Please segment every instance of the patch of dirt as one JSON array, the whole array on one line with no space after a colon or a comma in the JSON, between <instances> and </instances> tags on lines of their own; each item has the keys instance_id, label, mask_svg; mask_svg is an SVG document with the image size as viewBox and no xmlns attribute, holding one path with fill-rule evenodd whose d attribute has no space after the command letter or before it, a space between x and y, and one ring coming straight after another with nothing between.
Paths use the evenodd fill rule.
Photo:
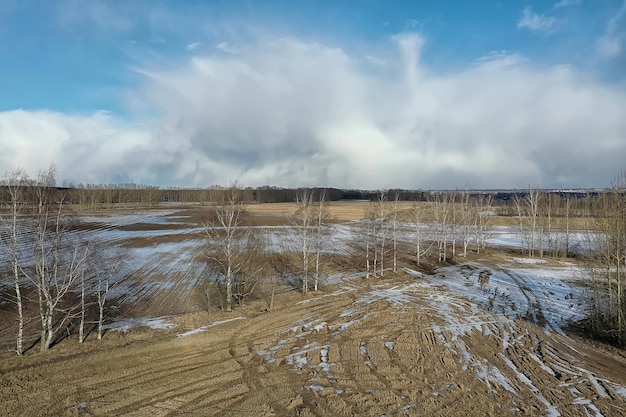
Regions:
<instances>
[{"instance_id":1,"label":"patch of dirt","mask_svg":"<svg viewBox=\"0 0 626 417\"><path fill-rule=\"evenodd\" d=\"M422 285L402 274L389 274L387 278L358 279L306 296L290 291L279 294L275 311L265 312L266 304L260 300L230 313L193 313L172 319L179 325L173 331L133 330L123 337L110 331L101 343L90 339L81 347L71 339L44 355L32 353L21 358L2 354L0 400L7 415L102 415L135 416L218 415L223 416L268 415L340 416L345 415L493 415L622 415L625 409L626 363L624 357L576 338L548 332L529 322L509 320L480 309L463 298ZM204 326L204 331L185 337L176 335Z\"/></svg>"},{"instance_id":2,"label":"patch of dirt","mask_svg":"<svg viewBox=\"0 0 626 417\"><path fill-rule=\"evenodd\" d=\"M212 209L208 207L171 212L164 219L147 216L117 222L106 243L130 248L135 257L128 262L133 272L116 284L118 313L128 317L168 316L164 320L177 326L170 330L153 330L143 327L124 332L108 331L101 342L91 334L81 346L73 335L43 355L33 349L20 358L8 351L0 351L0 402L5 415L42 416L289 416L365 416L398 415L433 416L626 415L626 356L620 351L548 328L540 315L523 321L495 312L466 297L449 291L433 277L432 284L401 271L380 277L356 278L322 286L324 291L302 295L286 284L278 286L274 309L268 312L268 289L230 314L214 308L201 312L195 289L203 271L188 267L197 260L201 235L166 232L178 230L179 224L199 224ZM490 248L478 255L473 250L459 267L477 276L478 285L486 286L493 279L483 265L495 266L519 253ZM280 217L295 210L294 204L249 205L245 224L281 225ZM363 270L363 258L355 253L325 254L330 273L352 273ZM330 207L335 220L360 218L367 203L334 203ZM298 270L292 254L274 254L274 270L289 275ZM8 308L0 311L0 334L11 338L13 314ZM422 259L421 272L434 273L441 266L431 259ZM402 254L400 264L415 269L413 257ZM525 293L532 308L541 312L541 305L531 303L530 294ZM37 322L30 322L28 332L35 334ZM523 278L511 277L524 290ZM546 265L558 265L561 261L555 258ZM87 229L103 227L94 222Z\"/></svg>"}]
</instances>

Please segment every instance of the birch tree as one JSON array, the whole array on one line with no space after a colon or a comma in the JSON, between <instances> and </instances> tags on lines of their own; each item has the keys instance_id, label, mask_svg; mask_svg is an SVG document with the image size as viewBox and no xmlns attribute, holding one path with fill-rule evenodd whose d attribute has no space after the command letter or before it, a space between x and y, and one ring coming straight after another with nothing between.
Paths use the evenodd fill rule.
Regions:
<instances>
[{"instance_id":1,"label":"birch tree","mask_svg":"<svg viewBox=\"0 0 626 417\"><path fill-rule=\"evenodd\" d=\"M88 305L87 300L88 283L87 268L88 268L87 261L93 259L91 245L87 244L85 246L85 262L82 262L77 272L80 283L79 289L80 293L79 301L80 299L79 328L78 341L81 345L85 339L85 323Z\"/></svg>"},{"instance_id":2,"label":"birch tree","mask_svg":"<svg viewBox=\"0 0 626 417\"><path fill-rule=\"evenodd\" d=\"M64 196L56 194L56 170L53 165L49 170L40 172L36 186L37 209L35 222L34 261L34 272L28 276L35 287L37 292L41 327L40 347L42 352L48 350L54 341L58 331L71 319L75 310L75 306L65 303L66 297L71 291L84 269L84 264L87 259L88 251L69 231L72 220L71 216L63 212L64 206Z\"/></svg>"},{"instance_id":3,"label":"birch tree","mask_svg":"<svg viewBox=\"0 0 626 417\"><path fill-rule=\"evenodd\" d=\"M380 271L380 275L384 276L384 263L388 233L387 204L386 206L387 198L387 192L384 190L380 190L378 194L376 204L376 221L377 225L376 230L377 234L376 239L379 245L380 257L379 261Z\"/></svg>"},{"instance_id":4,"label":"birch tree","mask_svg":"<svg viewBox=\"0 0 626 417\"><path fill-rule=\"evenodd\" d=\"M301 289L304 294L308 293L310 273L309 268L311 253L311 249L313 245L313 241L312 231L315 219L315 214L313 208L313 196L311 190L304 190L296 196L297 210L293 217L293 222L296 227L300 255L302 268L301 283Z\"/></svg>"},{"instance_id":5,"label":"birch tree","mask_svg":"<svg viewBox=\"0 0 626 417\"><path fill-rule=\"evenodd\" d=\"M476 235L477 253L480 254L480 251L486 247L486 241L490 233L492 214L491 215L492 205L491 207L492 199L492 195L490 194L486 196L480 195L475 202L475 207L476 215L475 217L476 225L475 229Z\"/></svg>"},{"instance_id":6,"label":"birch tree","mask_svg":"<svg viewBox=\"0 0 626 417\"><path fill-rule=\"evenodd\" d=\"M594 308L591 319L593 331L600 336L617 342L622 346L626 346L626 189L626 170L614 180L612 192L603 194L601 198L601 212L594 218L594 222L589 233L589 241L592 249L587 253L589 274L594 278Z\"/></svg>"},{"instance_id":7,"label":"birch tree","mask_svg":"<svg viewBox=\"0 0 626 417\"><path fill-rule=\"evenodd\" d=\"M232 304L235 294L235 285L241 285L241 281L235 282L246 277L246 270L254 253L250 249L252 236L250 228L244 227L242 223L244 212L242 190L236 182L223 192L221 202L215 210L213 218L204 222L204 230L209 242L205 251L210 272L218 275L222 279L225 290L225 311L232 312Z\"/></svg>"},{"instance_id":8,"label":"birch tree","mask_svg":"<svg viewBox=\"0 0 626 417\"><path fill-rule=\"evenodd\" d=\"M520 236L523 244L525 243L528 256L534 257L536 253L535 250L538 246L542 248L541 243L542 238L539 227L540 223L540 208L543 195L536 188L529 187L528 193L523 197L515 197L515 204L518 216Z\"/></svg>"},{"instance_id":9,"label":"birch tree","mask_svg":"<svg viewBox=\"0 0 626 417\"><path fill-rule=\"evenodd\" d=\"M535 256L535 248L537 245L537 240L542 240L542 236L539 232L538 227L540 211L540 206L542 198L542 194L536 189L530 187L525 201L527 208L527 217L529 221L530 233L530 239L529 254L531 257ZM541 250L543 246L540 244Z\"/></svg>"},{"instance_id":10,"label":"birch tree","mask_svg":"<svg viewBox=\"0 0 626 417\"><path fill-rule=\"evenodd\" d=\"M428 250L422 251L423 233L423 216L422 209L419 202L415 202L413 206L411 211L412 217L411 219L414 225L414 234L415 254L415 258L416 266L420 266L422 257L426 254Z\"/></svg>"},{"instance_id":11,"label":"birch tree","mask_svg":"<svg viewBox=\"0 0 626 417\"><path fill-rule=\"evenodd\" d=\"M376 216L371 202L364 211L362 220L363 228L360 236L364 243L366 274L366 278L369 278L372 271L375 276L376 274L376 256L377 252L376 247ZM374 257L372 266L372 256Z\"/></svg>"},{"instance_id":12,"label":"birch tree","mask_svg":"<svg viewBox=\"0 0 626 417\"><path fill-rule=\"evenodd\" d=\"M398 245L399 236L400 232L399 211L399 193L396 192L394 198L393 205L391 209L391 213L389 215L391 226L392 251L393 273L397 272Z\"/></svg>"},{"instance_id":13,"label":"birch tree","mask_svg":"<svg viewBox=\"0 0 626 417\"><path fill-rule=\"evenodd\" d=\"M462 256L467 258L468 247L471 241L476 235L474 232L477 222L477 212L470 198L469 188L467 188L461 192L459 197L460 209L458 231L462 242L463 248Z\"/></svg>"},{"instance_id":14,"label":"birch tree","mask_svg":"<svg viewBox=\"0 0 626 417\"><path fill-rule=\"evenodd\" d=\"M97 340L102 340L103 336L103 328L107 303L110 292L114 285L113 279L119 271L123 262L124 257L120 252L104 262L105 264L95 270L95 290L96 302L98 310L97 329Z\"/></svg>"},{"instance_id":15,"label":"birch tree","mask_svg":"<svg viewBox=\"0 0 626 417\"><path fill-rule=\"evenodd\" d=\"M13 301L16 307L17 313L17 326L16 349L17 355L22 355L24 351L23 341L24 337L24 326L25 322L22 289L22 279L24 278L22 256L23 250L20 244L22 241L20 234L24 233L23 227L24 221L22 217L24 206L26 205L25 196L25 191L31 181L22 169L17 169L5 177L1 184L7 189L9 200L7 203L9 215L7 219L1 216L3 229L0 233L2 240L3 247L9 258L14 291L14 296Z\"/></svg>"},{"instance_id":16,"label":"birch tree","mask_svg":"<svg viewBox=\"0 0 626 417\"><path fill-rule=\"evenodd\" d=\"M326 222L328 219L328 206L326 198L326 190L322 190L319 194L317 204L315 208L315 233L314 238L315 260L314 291L318 291L320 283L322 279L321 256L324 247L324 243L328 233Z\"/></svg>"},{"instance_id":17,"label":"birch tree","mask_svg":"<svg viewBox=\"0 0 626 417\"><path fill-rule=\"evenodd\" d=\"M434 198L432 205L436 224L437 224L436 231L436 239L438 247L438 258L439 262L443 262L447 261L447 247L449 236L449 225L452 219L451 218L452 213L451 210L452 200L451 193L442 192L436 195Z\"/></svg>"},{"instance_id":18,"label":"birch tree","mask_svg":"<svg viewBox=\"0 0 626 417\"><path fill-rule=\"evenodd\" d=\"M570 253L570 218L572 206L572 202L571 197L567 195L564 203L565 227L564 244L564 248L562 254L563 257L567 257Z\"/></svg>"}]
</instances>

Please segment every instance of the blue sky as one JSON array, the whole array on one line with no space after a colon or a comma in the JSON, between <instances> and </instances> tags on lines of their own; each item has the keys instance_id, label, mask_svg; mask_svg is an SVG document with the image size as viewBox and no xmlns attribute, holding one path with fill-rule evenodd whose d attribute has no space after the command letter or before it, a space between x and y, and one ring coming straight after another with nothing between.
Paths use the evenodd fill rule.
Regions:
<instances>
[{"instance_id":1,"label":"blue sky","mask_svg":"<svg viewBox=\"0 0 626 417\"><path fill-rule=\"evenodd\" d=\"M469 186L486 188L538 186L547 187L606 186L626 165L626 0L481 1L100 1L33 1L0 0L0 171L21 167L33 173L53 162L58 165L62 181L100 183L127 181L160 185L201 186L239 180L249 185L435 188Z\"/></svg>"}]
</instances>

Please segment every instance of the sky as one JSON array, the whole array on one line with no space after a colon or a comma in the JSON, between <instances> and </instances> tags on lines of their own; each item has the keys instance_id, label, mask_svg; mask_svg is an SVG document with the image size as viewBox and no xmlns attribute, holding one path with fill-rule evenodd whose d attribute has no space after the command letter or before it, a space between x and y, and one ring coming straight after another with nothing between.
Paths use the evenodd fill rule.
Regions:
<instances>
[{"instance_id":1,"label":"sky","mask_svg":"<svg viewBox=\"0 0 626 417\"><path fill-rule=\"evenodd\" d=\"M248 186L439 189L444 188L558 188L607 187L626 165L626 0L360 1L116 0L0 0L0 175L21 167L33 176L55 163L60 184L133 183L162 186L200 187L237 181Z\"/></svg>"}]
</instances>

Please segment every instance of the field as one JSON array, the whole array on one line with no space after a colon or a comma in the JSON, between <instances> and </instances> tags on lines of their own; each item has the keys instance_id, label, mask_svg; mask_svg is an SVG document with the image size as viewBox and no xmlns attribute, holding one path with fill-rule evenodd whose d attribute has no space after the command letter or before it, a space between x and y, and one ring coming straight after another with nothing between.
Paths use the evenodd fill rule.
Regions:
<instances>
[{"instance_id":1,"label":"field","mask_svg":"<svg viewBox=\"0 0 626 417\"><path fill-rule=\"evenodd\" d=\"M322 290L304 295L281 282L273 310L269 311L266 291L228 314L216 308L203 312L196 291L204 272L197 264L197 248L205 242L201 221L207 209L176 207L94 213L84 218L87 225L108 248L122 248L129 256L114 291L118 312L102 342L91 336L80 346L73 335L43 354L33 349L21 358L5 350L0 365L0 401L4 415L43 416L176 416L180 415L269 416L415 415L420 416L492 415L597 416L626 415L626 358L623 351L585 340L572 331L572 323L583 318L587 308L586 272L571 259L526 259L516 252L515 232L504 224L490 240L488 250L420 273L409 256L401 258L398 272L387 271L383 277L364 277L361 261L351 250L365 203L335 203L330 209L334 222L332 240L332 270ZM284 249L279 242L288 239L284 213L293 213L294 205L250 205L249 227L257 227L277 253ZM5 307L1 313L3 341L10 337L12 315Z\"/></svg>"}]
</instances>

